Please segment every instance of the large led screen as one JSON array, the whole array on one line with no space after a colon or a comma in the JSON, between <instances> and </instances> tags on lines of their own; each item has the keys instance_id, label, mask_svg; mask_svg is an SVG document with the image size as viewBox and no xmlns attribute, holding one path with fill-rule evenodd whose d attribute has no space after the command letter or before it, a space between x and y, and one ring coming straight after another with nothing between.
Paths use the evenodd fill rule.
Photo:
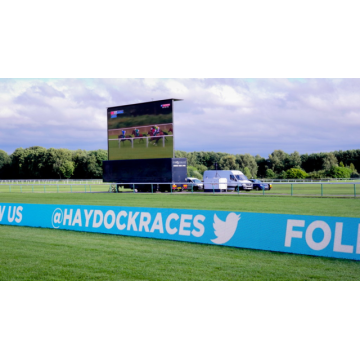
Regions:
<instances>
[{"instance_id":1,"label":"large led screen","mask_svg":"<svg viewBox=\"0 0 360 360\"><path fill-rule=\"evenodd\" d=\"M150 159L157 158L174 158L173 107L173 99L134 104L107 108L108 136L108 160Z\"/></svg>"}]
</instances>

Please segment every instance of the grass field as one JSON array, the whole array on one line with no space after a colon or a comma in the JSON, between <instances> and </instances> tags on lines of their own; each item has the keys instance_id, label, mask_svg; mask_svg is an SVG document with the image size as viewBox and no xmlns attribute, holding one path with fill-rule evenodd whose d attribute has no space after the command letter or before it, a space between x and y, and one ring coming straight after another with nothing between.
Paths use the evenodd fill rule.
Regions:
<instances>
[{"instance_id":1,"label":"grass field","mask_svg":"<svg viewBox=\"0 0 360 360\"><path fill-rule=\"evenodd\" d=\"M255 191L247 192L241 191L240 196L277 196L281 195L290 196L302 196L331 197L335 196L340 197L356 197L360 199L360 183L354 184L326 184L308 183L298 184L278 183L273 185L272 191ZM69 183L64 182L34 183L25 182L7 183L4 182L0 183L0 193L51 193L74 192L105 192L109 190L110 184L106 183L99 183L99 181L90 182L80 181L76 182L69 180ZM191 195L210 195L199 192L195 192ZM238 191L227 193L229 196L237 194Z\"/></svg>"},{"instance_id":2,"label":"grass field","mask_svg":"<svg viewBox=\"0 0 360 360\"><path fill-rule=\"evenodd\" d=\"M46 229L0 226L0 280L360 280L360 263L353 261L232 248L141 238ZM360 199L311 198L289 197L227 196L202 196L159 194L95 194L41 194L1 193L0 202L24 203L112 205L220 210L334 216L360 217Z\"/></svg>"}]
</instances>

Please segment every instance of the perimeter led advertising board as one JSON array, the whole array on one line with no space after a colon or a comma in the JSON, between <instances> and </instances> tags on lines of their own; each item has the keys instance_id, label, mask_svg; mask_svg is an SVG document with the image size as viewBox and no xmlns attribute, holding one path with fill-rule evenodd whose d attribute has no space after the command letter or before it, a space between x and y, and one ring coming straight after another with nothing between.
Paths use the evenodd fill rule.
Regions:
<instances>
[{"instance_id":1,"label":"perimeter led advertising board","mask_svg":"<svg viewBox=\"0 0 360 360\"><path fill-rule=\"evenodd\" d=\"M109 160L153 159L156 158L174 158L173 105L173 99L165 100L113 107L107 108L108 138L108 154Z\"/></svg>"}]
</instances>

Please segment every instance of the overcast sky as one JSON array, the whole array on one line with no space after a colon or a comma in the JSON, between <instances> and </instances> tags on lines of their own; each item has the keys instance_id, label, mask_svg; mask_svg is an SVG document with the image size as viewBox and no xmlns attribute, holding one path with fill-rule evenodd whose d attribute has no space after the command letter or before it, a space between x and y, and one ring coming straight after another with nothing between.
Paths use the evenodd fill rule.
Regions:
<instances>
[{"instance_id":1,"label":"overcast sky","mask_svg":"<svg viewBox=\"0 0 360 360\"><path fill-rule=\"evenodd\" d=\"M10 154L17 148L35 146L88 150L107 149L106 107L171 98L179 98L185 101L175 103L174 110L175 146L176 150L195 151L211 151L268 156L276 148L290 153L296 150L301 153L324 152L360 148L359 138L360 130L360 79L152 79L1 79L0 84L0 148Z\"/></svg>"}]
</instances>

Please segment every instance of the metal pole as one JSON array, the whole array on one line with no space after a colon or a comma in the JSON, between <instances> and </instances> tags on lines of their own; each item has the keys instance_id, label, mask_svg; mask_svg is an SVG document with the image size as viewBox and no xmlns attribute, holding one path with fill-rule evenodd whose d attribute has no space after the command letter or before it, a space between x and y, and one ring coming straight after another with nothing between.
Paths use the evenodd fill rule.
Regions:
<instances>
[{"instance_id":1,"label":"metal pole","mask_svg":"<svg viewBox=\"0 0 360 360\"><path fill-rule=\"evenodd\" d=\"M153 194L153 184L151 184L151 189Z\"/></svg>"},{"instance_id":2,"label":"metal pole","mask_svg":"<svg viewBox=\"0 0 360 360\"><path fill-rule=\"evenodd\" d=\"M265 186L263 186L263 195L265 195ZM269 184L269 186L270 186L270 185Z\"/></svg>"},{"instance_id":3,"label":"metal pole","mask_svg":"<svg viewBox=\"0 0 360 360\"><path fill-rule=\"evenodd\" d=\"M291 196L293 196L293 183L291 183Z\"/></svg>"},{"instance_id":4,"label":"metal pole","mask_svg":"<svg viewBox=\"0 0 360 360\"><path fill-rule=\"evenodd\" d=\"M354 197L356 197L356 184L354 184Z\"/></svg>"},{"instance_id":5,"label":"metal pole","mask_svg":"<svg viewBox=\"0 0 360 360\"><path fill-rule=\"evenodd\" d=\"M321 196L323 196L323 184L321 184Z\"/></svg>"}]
</instances>

